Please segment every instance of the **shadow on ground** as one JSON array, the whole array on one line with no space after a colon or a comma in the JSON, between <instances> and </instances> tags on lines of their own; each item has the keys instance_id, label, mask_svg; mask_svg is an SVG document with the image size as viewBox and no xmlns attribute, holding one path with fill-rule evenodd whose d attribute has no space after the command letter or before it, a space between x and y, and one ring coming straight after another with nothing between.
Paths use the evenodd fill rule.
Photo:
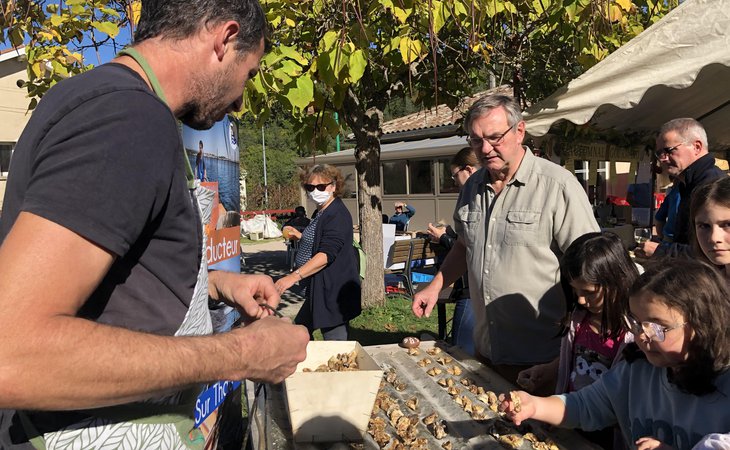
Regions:
<instances>
[{"instance_id":1,"label":"shadow on ground","mask_svg":"<svg viewBox=\"0 0 730 450\"><path fill-rule=\"evenodd\" d=\"M272 277L274 281L290 272L286 256L286 251L261 251L246 254L244 245L243 250L245 262L241 269L241 273L252 274L264 274ZM303 289L300 285L295 284L286 292L282 295L280 304L278 309L286 316L293 318L304 300Z\"/></svg>"}]
</instances>

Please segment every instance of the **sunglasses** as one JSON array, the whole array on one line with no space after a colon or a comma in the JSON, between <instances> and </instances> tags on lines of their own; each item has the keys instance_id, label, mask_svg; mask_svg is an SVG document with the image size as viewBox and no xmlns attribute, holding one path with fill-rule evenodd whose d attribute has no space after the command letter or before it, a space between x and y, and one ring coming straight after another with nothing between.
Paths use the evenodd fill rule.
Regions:
<instances>
[{"instance_id":1,"label":"sunglasses","mask_svg":"<svg viewBox=\"0 0 730 450\"><path fill-rule=\"evenodd\" d=\"M667 147L655 150L655 155L657 159L661 159L664 155L670 155L675 151L682 145L686 142L682 142L672 147Z\"/></svg>"},{"instance_id":2,"label":"sunglasses","mask_svg":"<svg viewBox=\"0 0 730 450\"><path fill-rule=\"evenodd\" d=\"M688 323L686 322L669 327L665 327L656 323L647 321L639 322L633 317L625 314L623 317L625 323L630 331L637 337L642 333L648 338L648 343L655 342L664 342L666 332L683 327Z\"/></svg>"},{"instance_id":3,"label":"sunglasses","mask_svg":"<svg viewBox=\"0 0 730 450\"><path fill-rule=\"evenodd\" d=\"M313 185L315 184L308 184L308 183L303 185L304 189L309 192L313 192L315 188L319 191L325 191L325 189L330 185L334 183L332 182L328 183L324 183Z\"/></svg>"}]
</instances>

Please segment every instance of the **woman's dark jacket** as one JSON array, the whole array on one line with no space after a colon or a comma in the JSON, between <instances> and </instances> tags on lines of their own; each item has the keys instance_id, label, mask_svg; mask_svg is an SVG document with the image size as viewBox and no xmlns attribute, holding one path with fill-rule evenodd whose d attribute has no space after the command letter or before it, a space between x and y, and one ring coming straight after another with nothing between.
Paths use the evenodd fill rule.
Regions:
<instances>
[{"instance_id":1,"label":"woman's dark jacket","mask_svg":"<svg viewBox=\"0 0 730 450\"><path fill-rule=\"evenodd\" d=\"M313 329L317 329L337 326L358 316L361 312L361 287L355 252L353 246L353 223L349 212L340 198L335 198L329 206L320 212L314 213L321 215L318 220L313 245L312 256L320 252L327 254L327 266L312 276L307 291L308 304L302 306L312 308Z\"/></svg>"},{"instance_id":2,"label":"woman's dark jacket","mask_svg":"<svg viewBox=\"0 0 730 450\"><path fill-rule=\"evenodd\" d=\"M470 297L468 283L468 278L466 275L462 275L454 284L454 292L452 292L453 298L457 300ZM439 244L446 249L448 253L455 244L458 236L451 226L447 225L446 229L439 239Z\"/></svg>"}]
</instances>

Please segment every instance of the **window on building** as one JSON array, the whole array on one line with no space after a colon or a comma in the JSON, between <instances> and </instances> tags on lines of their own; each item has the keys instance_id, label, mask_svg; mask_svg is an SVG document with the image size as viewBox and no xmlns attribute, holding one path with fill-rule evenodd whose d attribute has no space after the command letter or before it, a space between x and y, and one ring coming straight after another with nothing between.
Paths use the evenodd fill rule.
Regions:
<instances>
[{"instance_id":1,"label":"window on building","mask_svg":"<svg viewBox=\"0 0 730 450\"><path fill-rule=\"evenodd\" d=\"M13 149L13 145L8 143L0 143L0 175L6 176L8 173L12 151Z\"/></svg>"},{"instance_id":2,"label":"window on building","mask_svg":"<svg viewBox=\"0 0 730 450\"><path fill-rule=\"evenodd\" d=\"M458 193L458 188L452 178L451 175L450 159L438 159L439 173L439 193Z\"/></svg>"},{"instance_id":3,"label":"window on building","mask_svg":"<svg viewBox=\"0 0 730 450\"><path fill-rule=\"evenodd\" d=\"M383 195L402 195L407 194L406 188L407 186L407 165L406 161L403 160L399 161L393 161L383 162L382 165Z\"/></svg>"},{"instance_id":4,"label":"window on building","mask_svg":"<svg viewBox=\"0 0 730 450\"><path fill-rule=\"evenodd\" d=\"M431 165L431 160L412 160L408 162L410 187L409 194L434 194L434 186Z\"/></svg>"}]
</instances>

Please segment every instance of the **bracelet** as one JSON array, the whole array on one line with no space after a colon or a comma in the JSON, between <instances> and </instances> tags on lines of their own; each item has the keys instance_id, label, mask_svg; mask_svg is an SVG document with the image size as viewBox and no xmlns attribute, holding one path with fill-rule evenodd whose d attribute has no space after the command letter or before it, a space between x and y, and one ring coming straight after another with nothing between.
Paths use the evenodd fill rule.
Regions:
<instances>
[{"instance_id":1,"label":"bracelet","mask_svg":"<svg viewBox=\"0 0 730 450\"><path fill-rule=\"evenodd\" d=\"M298 269L293 272L291 272L299 276L299 277L300 282L304 278L300 272L300 270Z\"/></svg>"}]
</instances>

